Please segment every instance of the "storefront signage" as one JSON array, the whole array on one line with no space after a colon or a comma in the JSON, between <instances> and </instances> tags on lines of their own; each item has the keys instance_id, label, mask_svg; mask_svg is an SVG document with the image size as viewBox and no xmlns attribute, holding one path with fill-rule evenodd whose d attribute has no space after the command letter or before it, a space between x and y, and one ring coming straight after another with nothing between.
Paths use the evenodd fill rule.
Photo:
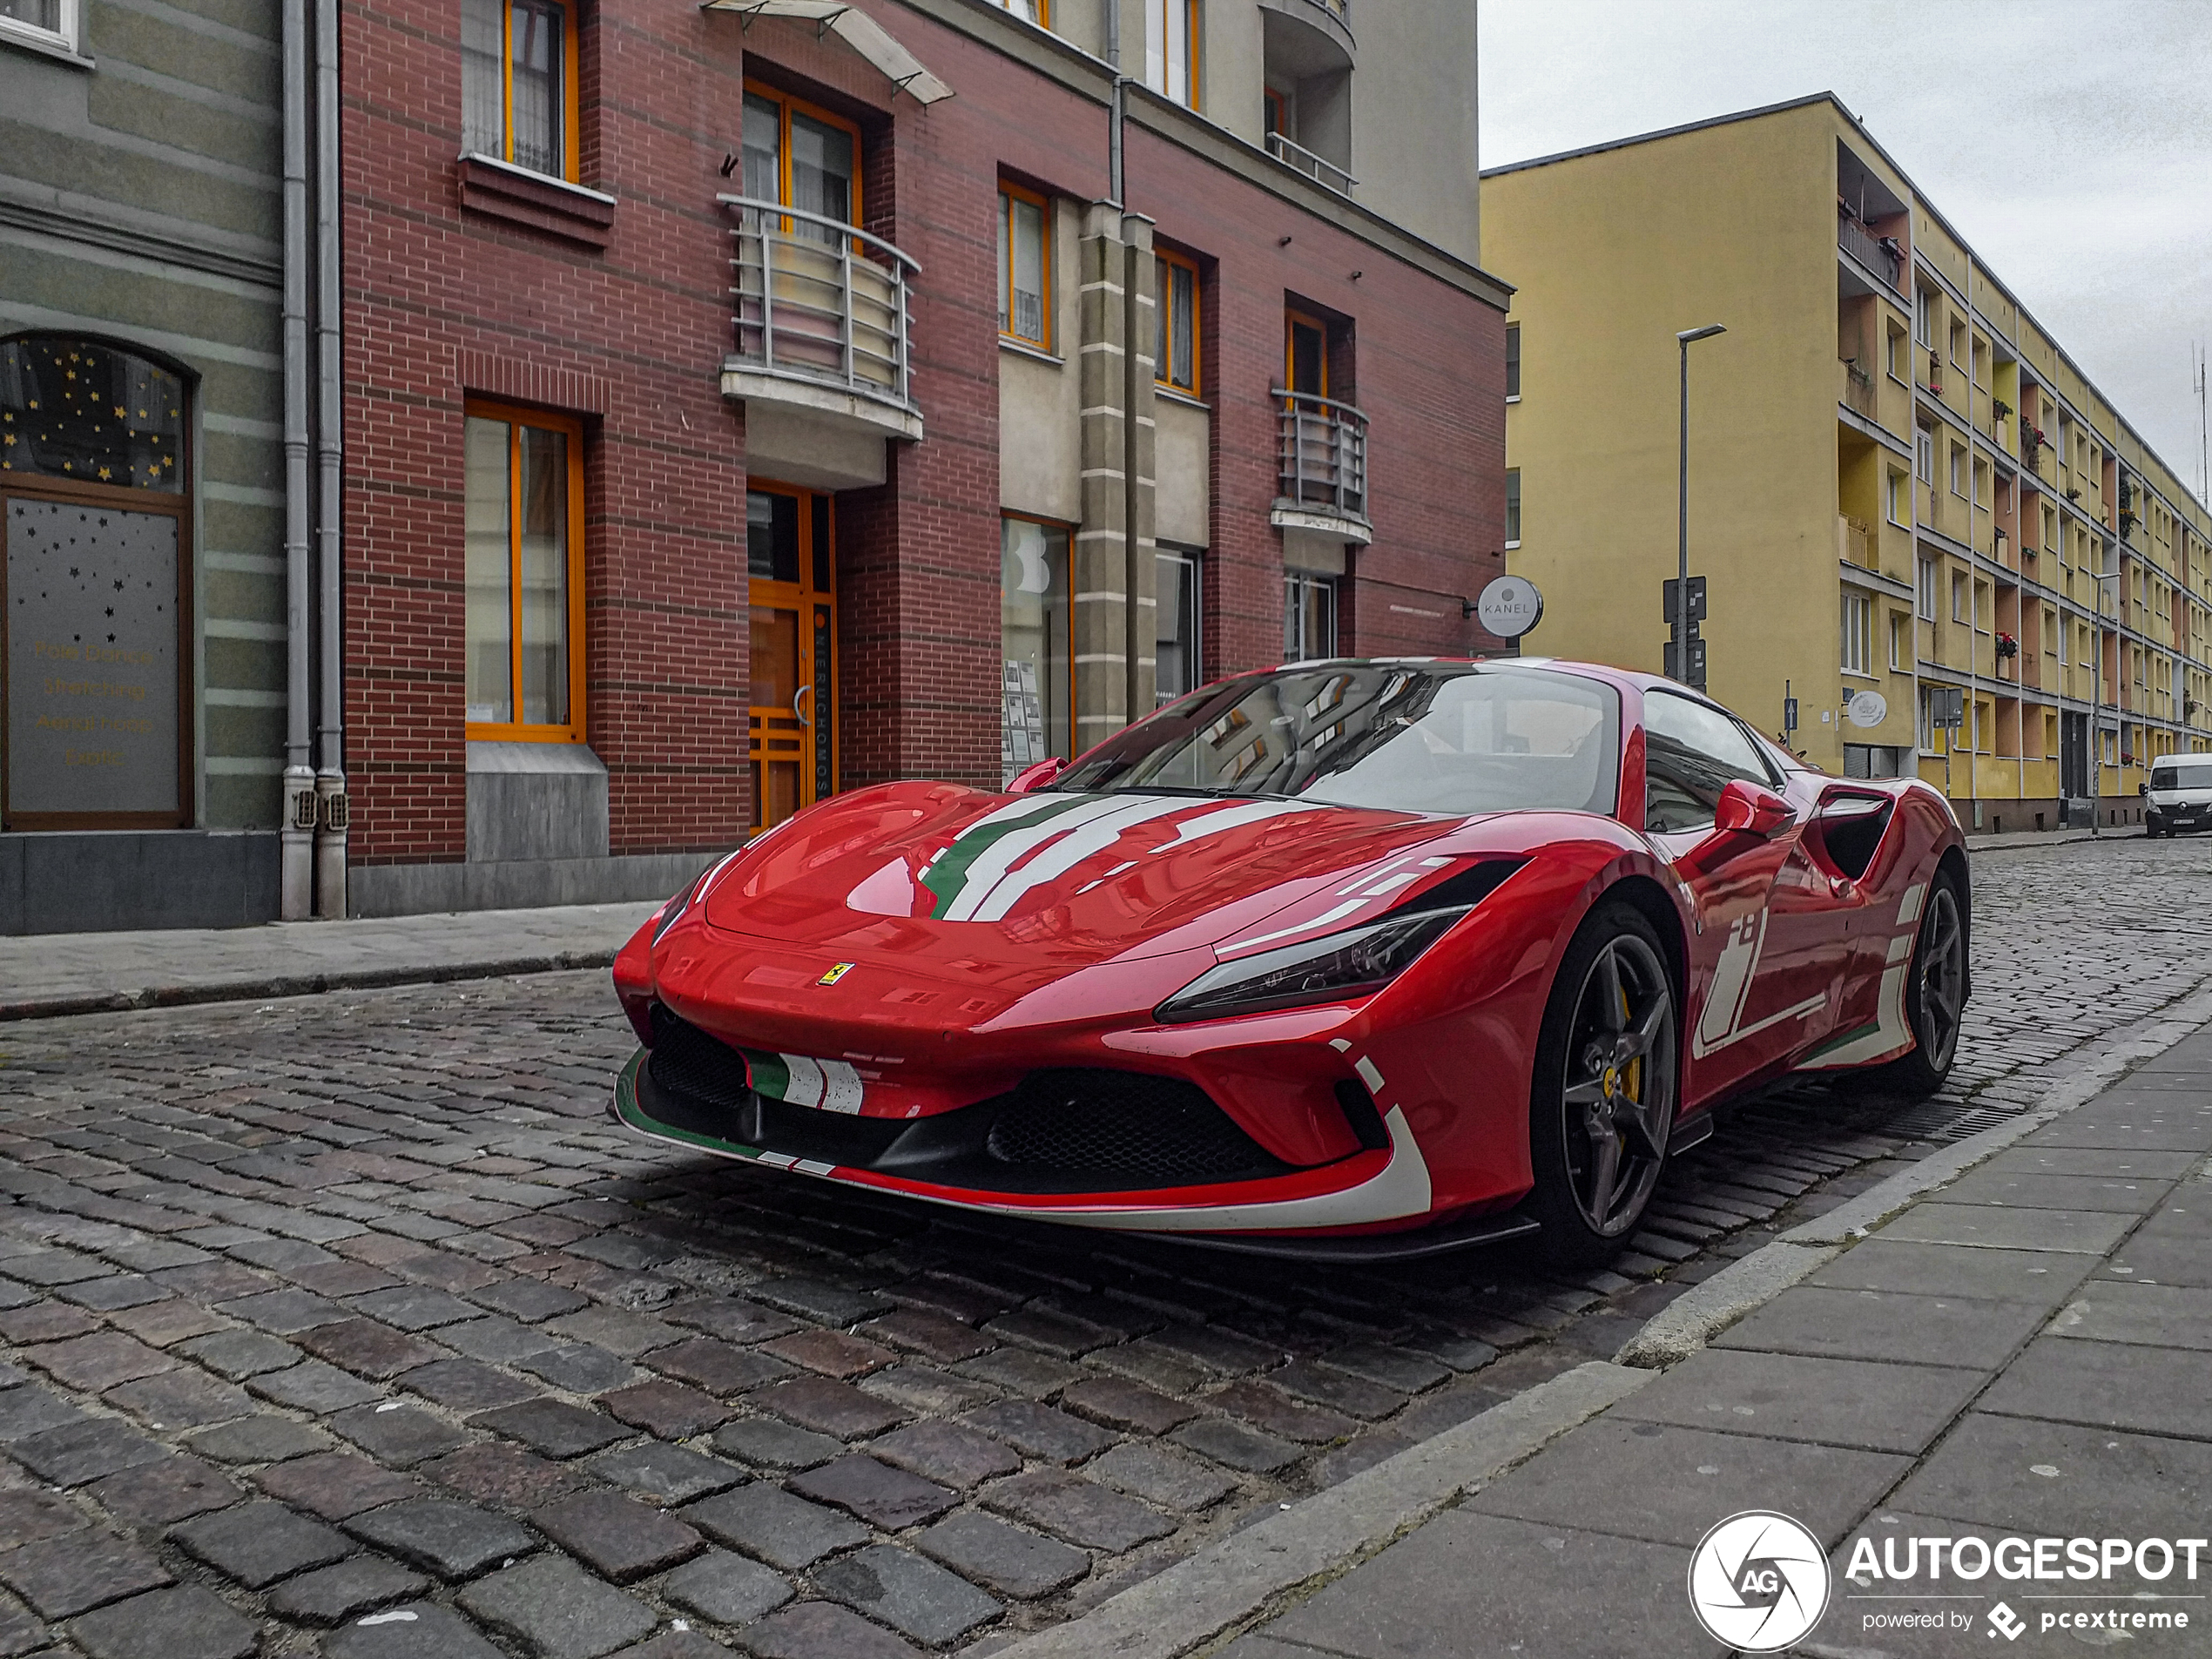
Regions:
<instances>
[{"instance_id":1,"label":"storefront signage","mask_svg":"<svg viewBox=\"0 0 2212 1659\"><path fill-rule=\"evenodd\" d=\"M1502 577L1487 583L1476 601L1475 612L1485 631L1496 638L1519 638L1532 631L1542 618L1543 599L1535 585L1523 577Z\"/></svg>"}]
</instances>

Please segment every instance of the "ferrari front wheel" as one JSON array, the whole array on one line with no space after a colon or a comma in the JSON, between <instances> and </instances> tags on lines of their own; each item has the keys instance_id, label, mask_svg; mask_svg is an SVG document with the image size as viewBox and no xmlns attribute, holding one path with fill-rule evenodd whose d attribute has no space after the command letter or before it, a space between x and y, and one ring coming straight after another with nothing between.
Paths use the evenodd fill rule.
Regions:
<instances>
[{"instance_id":1,"label":"ferrari front wheel","mask_svg":"<svg viewBox=\"0 0 2212 1659\"><path fill-rule=\"evenodd\" d=\"M1561 1265L1595 1265L1618 1252L1641 1221L1663 1168L1677 1101L1677 1030L1675 989L1656 933L1640 912L1618 903L1600 906L1577 931L1554 981L1541 1030L1531 1101L1530 1142L1534 1185L1524 1208L1541 1226L1538 1247Z\"/></svg>"}]
</instances>

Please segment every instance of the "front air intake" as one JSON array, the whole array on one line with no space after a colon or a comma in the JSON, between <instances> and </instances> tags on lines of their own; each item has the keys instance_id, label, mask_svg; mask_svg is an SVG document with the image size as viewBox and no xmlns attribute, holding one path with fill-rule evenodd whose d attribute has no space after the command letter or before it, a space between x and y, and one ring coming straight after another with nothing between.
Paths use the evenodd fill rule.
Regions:
<instances>
[{"instance_id":1,"label":"front air intake","mask_svg":"<svg viewBox=\"0 0 2212 1659\"><path fill-rule=\"evenodd\" d=\"M656 1088L676 1098L709 1108L734 1110L749 1103L751 1093L745 1059L737 1050L655 1002L649 1012L653 1040L647 1065Z\"/></svg>"},{"instance_id":2,"label":"front air intake","mask_svg":"<svg viewBox=\"0 0 2212 1659\"><path fill-rule=\"evenodd\" d=\"M1187 1082L1144 1074L1103 1069L1063 1069L1033 1074L1000 1102L985 1143L989 1158L1031 1178L1049 1176L1104 1188L1150 1189L1258 1177L1284 1172L1288 1167L1269 1155L1198 1088Z\"/></svg>"}]
</instances>

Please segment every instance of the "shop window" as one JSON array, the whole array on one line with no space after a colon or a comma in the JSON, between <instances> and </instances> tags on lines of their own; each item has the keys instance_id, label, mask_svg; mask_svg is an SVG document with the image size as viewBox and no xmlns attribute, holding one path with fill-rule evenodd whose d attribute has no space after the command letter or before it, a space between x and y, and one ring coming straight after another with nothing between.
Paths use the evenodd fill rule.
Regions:
<instances>
[{"instance_id":1,"label":"shop window","mask_svg":"<svg viewBox=\"0 0 2212 1659\"><path fill-rule=\"evenodd\" d=\"M1338 579L1332 577L1293 571L1286 572L1284 662L1289 663L1333 658L1338 653Z\"/></svg>"},{"instance_id":2,"label":"shop window","mask_svg":"<svg viewBox=\"0 0 2212 1659\"><path fill-rule=\"evenodd\" d=\"M1049 296L1051 290L1050 209L1046 198L1016 186L1001 184L1000 191L999 325L1001 335L1049 350L1051 344Z\"/></svg>"},{"instance_id":3,"label":"shop window","mask_svg":"<svg viewBox=\"0 0 2212 1659\"><path fill-rule=\"evenodd\" d=\"M1148 0L1146 82L1149 88L1193 111L1202 108L1201 79L1202 0Z\"/></svg>"},{"instance_id":4,"label":"shop window","mask_svg":"<svg viewBox=\"0 0 2212 1659\"><path fill-rule=\"evenodd\" d=\"M1162 548L1157 556L1156 705L1163 705L1203 685L1200 610L1201 575L1199 553Z\"/></svg>"},{"instance_id":5,"label":"shop window","mask_svg":"<svg viewBox=\"0 0 2212 1659\"><path fill-rule=\"evenodd\" d=\"M1196 263L1178 254L1162 253L1156 255L1156 380L1160 383L1196 396L1200 395L1199 334L1201 301L1199 275Z\"/></svg>"},{"instance_id":6,"label":"shop window","mask_svg":"<svg viewBox=\"0 0 2212 1659\"><path fill-rule=\"evenodd\" d=\"M581 427L567 417L471 403L465 421L465 691L467 736L472 738L580 742L584 738L582 636L583 494Z\"/></svg>"},{"instance_id":7,"label":"shop window","mask_svg":"<svg viewBox=\"0 0 2212 1659\"><path fill-rule=\"evenodd\" d=\"M1075 725L1071 591L1069 569L1070 535L1066 526L1009 515L1002 519L1001 579L1003 693L1002 769L1007 780L1028 766L1048 758L1073 759Z\"/></svg>"},{"instance_id":8,"label":"shop window","mask_svg":"<svg viewBox=\"0 0 2212 1659\"><path fill-rule=\"evenodd\" d=\"M577 176L576 23L573 10L559 0L462 0L464 149L536 172L570 179Z\"/></svg>"}]
</instances>

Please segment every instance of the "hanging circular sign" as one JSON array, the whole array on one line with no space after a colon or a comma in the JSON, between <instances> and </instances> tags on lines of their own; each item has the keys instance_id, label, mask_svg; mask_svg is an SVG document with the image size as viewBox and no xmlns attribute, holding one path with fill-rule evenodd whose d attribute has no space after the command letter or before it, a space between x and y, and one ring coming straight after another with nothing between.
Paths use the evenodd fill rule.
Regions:
<instances>
[{"instance_id":1,"label":"hanging circular sign","mask_svg":"<svg viewBox=\"0 0 2212 1659\"><path fill-rule=\"evenodd\" d=\"M1502 577L1487 583L1476 601L1476 615L1485 631L1496 638L1517 638L1531 631L1541 619L1544 600L1534 584L1523 577Z\"/></svg>"},{"instance_id":2,"label":"hanging circular sign","mask_svg":"<svg viewBox=\"0 0 2212 1659\"><path fill-rule=\"evenodd\" d=\"M1886 718L1888 711L1885 698L1878 691L1863 691L1852 695L1846 706L1847 718L1853 725L1863 729L1878 726Z\"/></svg>"}]
</instances>

